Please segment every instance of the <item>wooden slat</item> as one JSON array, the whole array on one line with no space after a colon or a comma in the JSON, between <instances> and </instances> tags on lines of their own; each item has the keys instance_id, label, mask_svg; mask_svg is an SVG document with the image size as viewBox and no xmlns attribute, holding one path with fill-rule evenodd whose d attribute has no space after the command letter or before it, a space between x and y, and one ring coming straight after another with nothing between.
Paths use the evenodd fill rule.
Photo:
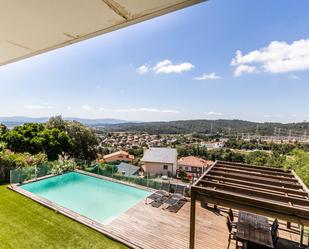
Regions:
<instances>
[{"instance_id":1,"label":"wooden slat","mask_svg":"<svg viewBox=\"0 0 309 249\"><path fill-rule=\"evenodd\" d=\"M273 193L267 192L263 190L261 190L245 187L247 186L241 186L231 185L224 183L219 183L207 181L200 181L201 185L204 187L216 188L216 190L221 190L228 191L232 192L236 194L244 194L250 196L266 199L273 200L288 204L290 202L293 204L301 205L308 208L309 211L309 200L293 197L282 195L283 194Z\"/></svg>"},{"instance_id":2,"label":"wooden slat","mask_svg":"<svg viewBox=\"0 0 309 249\"><path fill-rule=\"evenodd\" d=\"M284 172L288 173L292 171L289 170L286 170L278 168L263 166L254 165L250 164L240 163L235 162L221 161L217 161L217 164L234 165L244 167L259 169L268 170L274 172Z\"/></svg>"},{"instance_id":3,"label":"wooden slat","mask_svg":"<svg viewBox=\"0 0 309 249\"><path fill-rule=\"evenodd\" d=\"M215 172L234 173L245 174L249 177L250 175L252 178L257 177L262 177L270 179L272 179L294 184L295 182L297 185L298 181L298 180L294 178L281 176L277 176L274 174L267 174L256 172L249 171L245 170L233 169L225 167L227 168L223 168L215 167L211 170L211 172Z\"/></svg>"},{"instance_id":4,"label":"wooden slat","mask_svg":"<svg viewBox=\"0 0 309 249\"><path fill-rule=\"evenodd\" d=\"M293 174L276 172L274 173L273 171L257 169L253 168L251 169L247 167L233 166L227 165L217 164L215 168L217 169L228 170L232 171L233 172L245 172L253 175L257 175L271 177L276 177L279 179L286 179L289 181L298 181L294 178Z\"/></svg>"},{"instance_id":5,"label":"wooden slat","mask_svg":"<svg viewBox=\"0 0 309 249\"><path fill-rule=\"evenodd\" d=\"M275 171L268 169L263 169L251 166L245 166L230 164L224 163L217 163L216 165L217 169L219 167L225 167L235 169L240 169L248 171L258 172L268 174L274 174L274 171L276 175L291 177L294 177L292 173L291 172L279 171Z\"/></svg>"},{"instance_id":6,"label":"wooden slat","mask_svg":"<svg viewBox=\"0 0 309 249\"><path fill-rule=\"evenodd\" d=\"M258 183L251 181L247 181L235 179L219 176L206 175L202 180L203 181L208 181L208 180L212 181L216 181L228 183L233 183L240 184L244 186L250 186L260 188L265 188L265 189L278 191L284 193L300 196L304 197L308 197L309 196L308 193L304 192L304 191L287 188L275 186L268 184L264 184Z\"/></svg>"},{"instance_id":7,"label":"wooden slat","mask_svg":"<svg viewBox=\"0 0 309 249\"><path fill-rule=\"evenodd\" d=\"M242 180L249 181L253 181L258 183L267 184L271 184L275 186L284 187L295 189L302 189L302 188L299 184L295 183L289 183L272 179L269 179L265 177L255 177L253 178L245 174L233 173L219 172L213 171L211 171L207 174L212 175L219 176L223 176L229 178Z\"/></svg>"}]
</instances>

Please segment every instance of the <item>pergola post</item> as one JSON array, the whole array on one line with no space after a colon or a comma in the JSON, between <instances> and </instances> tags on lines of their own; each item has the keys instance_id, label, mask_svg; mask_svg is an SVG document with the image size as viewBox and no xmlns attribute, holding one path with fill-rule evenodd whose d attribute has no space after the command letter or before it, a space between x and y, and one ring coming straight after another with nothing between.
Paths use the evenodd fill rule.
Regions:
<instances>
[{"instance_id":1,"label":"pergola post","mask_svg":"<svg viewBox=\"0 0 309 249\"><path fill-rule=\"evenodd\" d=\"M189 247L190 249L194 249L195 245L195 225L196 207L196 194L193 190L191 193L191 201L190 218L190 237L189 239L190 243Z\"/></svg>"},{"instance_id":2,"label":"pergola post","mask_svg":"<svg viewBox=\"0 0 309 249\"><path fill-rule=\"evenodd\" d=\"M303 244L304 232L304 227L302 224L300 227L300 246L301 248Z\"/></svg>"}]
</instances>

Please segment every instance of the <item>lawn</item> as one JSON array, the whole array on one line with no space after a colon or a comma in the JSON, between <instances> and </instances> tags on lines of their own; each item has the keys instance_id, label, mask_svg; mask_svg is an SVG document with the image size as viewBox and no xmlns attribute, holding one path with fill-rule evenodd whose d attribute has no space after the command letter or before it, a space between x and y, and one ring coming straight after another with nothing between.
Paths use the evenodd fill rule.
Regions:
<instances>
[{"instance_id":1,"label":"lawn","mask_svg":"<svg viewBox=\"0 0 309 249\"><path fill-rule=\"evenodd\" d=\"M5 185L0 185L0 248L4 248L7 249L12 248L16 249L21 248L32 248L30 249L43 248L102 248L117 249L128 248L121 244L109 239L103 235L91 229L49 209L19 194L7 189Z\"/></svg>"}]
</instances>

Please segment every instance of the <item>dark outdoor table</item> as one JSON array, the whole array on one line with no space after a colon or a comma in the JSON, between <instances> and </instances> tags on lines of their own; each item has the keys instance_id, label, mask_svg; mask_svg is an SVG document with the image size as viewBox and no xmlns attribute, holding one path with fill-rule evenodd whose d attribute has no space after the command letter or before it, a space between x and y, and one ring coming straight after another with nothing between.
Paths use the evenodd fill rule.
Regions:
<instances>
[{"instance_id":1,"label":"dark outdoor table","mask_svg":"<svg viewBox=\"0 0 309 249\"><path fill-rule=\"evenodd\" d=\"M261 245L271 248L274 248L270 229L268 221L269 220L265 217L246 212L240 211L239 214L237 225L237 232L236 236L241 239L246 241L250 241L255 243Z\"/></svg>"}]
</instances>

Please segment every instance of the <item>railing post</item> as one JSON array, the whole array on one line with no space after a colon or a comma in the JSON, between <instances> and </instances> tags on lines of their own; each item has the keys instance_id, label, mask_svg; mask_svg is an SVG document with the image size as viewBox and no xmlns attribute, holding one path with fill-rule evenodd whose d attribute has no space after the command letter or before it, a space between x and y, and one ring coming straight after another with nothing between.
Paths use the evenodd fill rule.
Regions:
<instances>
[{"instance_id":1,"label":"railing post","mask_svg":"<svg viewBox=\"0 0 309 249\"><path fill-rule=\"evenodd\" d=\"M196 207L196 194L191 188L191 200L190 217L190 236L189 240L190 242L189 247L190 249L194 249L195 245L195 225Z\"/></svg>"}]
</instances>

